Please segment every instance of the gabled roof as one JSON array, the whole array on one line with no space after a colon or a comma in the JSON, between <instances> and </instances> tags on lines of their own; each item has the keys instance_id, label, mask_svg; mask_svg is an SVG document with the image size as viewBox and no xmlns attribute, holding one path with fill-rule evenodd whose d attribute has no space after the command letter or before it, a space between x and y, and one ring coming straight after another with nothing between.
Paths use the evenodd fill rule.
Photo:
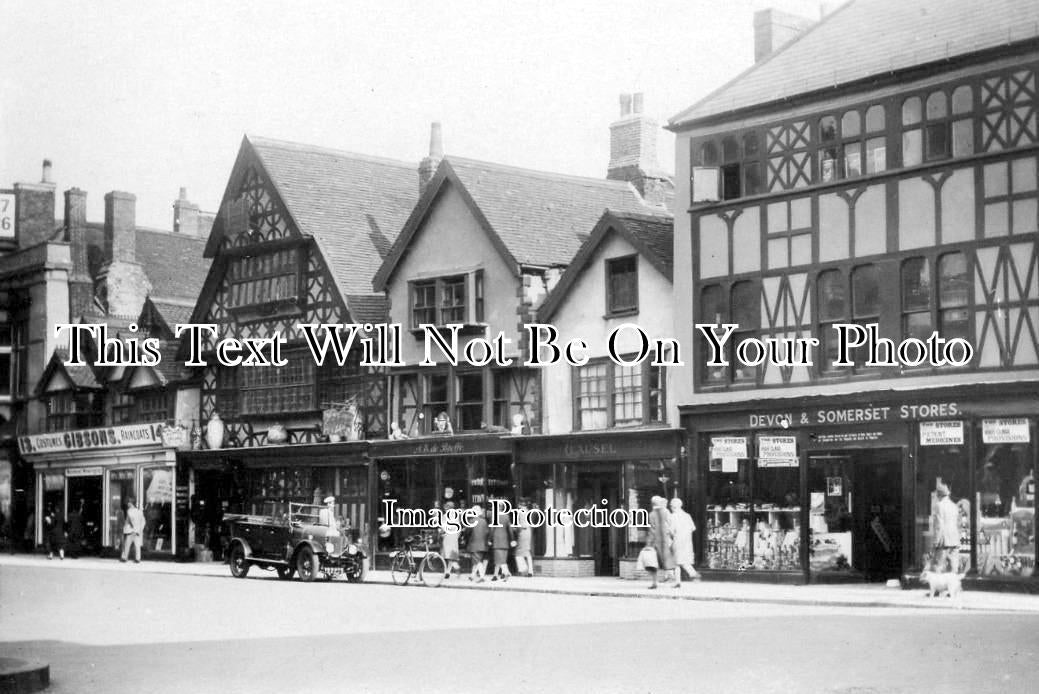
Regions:
<instances>
[{"instance_id":1,"label":"gabled roof","mask_svg":"<svg viewBox=\"0 0 1039 694\"><path fill-rule=\"evenodd\" d=\"M602 216L592 233L584 243L538 312L539 321L548 322L566 298L572 286L585 271L599 247L611 233L616 233L625 239L656 269L671 283L673 276L673 216L662 211L655 214L615 213L608 210Z\"/></svg>"},{"instance_id":2,"label":"gabled roof","mask_svg":"<svg viewBox=\"0 0 1039 694\"><path fill-rule=\"evenodd\" d=\"M414 236L422 225L445 186L456 187L505 260L517 274L522 266L550 267L568 265L580 246L580 235L592 227L606 208L634 212L647 212L653 209L643 203L635 188L625 182L574 176L531 170L451 156L443 159L418 204L414 209L376 276L374 284L377 290L383 290Z\"/></svg>"},{"instance_id":3,"label":"gabled roof","mask_svg":"<svg viewBox=\"0 0 1039 694\"><path fill-rule=\"evenodd\" d=\"M65 365L70 355L66 349L58 348L53 353L37 383L36 389L38 394L42 394L45 388L56 372L60 372L77 389L103 389L93 368L87 364L81 365Z\"/></svg>"},{"instance_id":4,"label":"gabled roof","mask_svg":"<svg viewBox=\"0 0 1039 694\"><path fill-rule=\"evenodd\" d=\"M124 383L129 384L136 369L150 369L155 376L160 385L165 386L182 381L189 380L193 377L188 368L184 366L183 362L177 358L180 345L179 341L169 340L164 340L159 342L159 350L161 357L159 363L154 366L136 366L128 367L123 376Z\"/></svg>"},{"instance_id":5,"label":"gabled roof","mask_svg":"<svg viewBox=\"0 0 1039 694\"><path fill-rule=\"evenodd\" d=\"M189 323L193 308L191 305L168 303L156 300L149 297L142 312L142 316L150 305L153 310L155 315L161 320L172 335L177 324Z\"/></svg>"},{"instance_id":6,"label":"gabled roof","mask_svg":"<svg viewBox=\"0 0 1039 694\"><path fill-rule=\"evenodd\" d=\"M419 179L416 164L247 135L243 141L220 208L236 195L240 179L251 164L258 165L301 234L314 240L332 275L351 315L373 316L372 307L377 298L373 296L372 279L418 198ZM223 234L224 218L218 214L206 248L208 258L215 255ZM379 313L381 322L386 313Z\"/></svg>"},{"instance_id":7,"label":"gabled roof","mask_svg":"<svg viewBox=\"0 0 1039 694\"><path fill-rule=\"evenodd\" d=\"M798 38L756 64L695 104L670 119L668 128L678 130L697 121L754 106L778 102L848 83L888 75L904 70L1039 37L1039 4L1033 0L852 0L824 18Z\"/></svg>"}]
</instances>

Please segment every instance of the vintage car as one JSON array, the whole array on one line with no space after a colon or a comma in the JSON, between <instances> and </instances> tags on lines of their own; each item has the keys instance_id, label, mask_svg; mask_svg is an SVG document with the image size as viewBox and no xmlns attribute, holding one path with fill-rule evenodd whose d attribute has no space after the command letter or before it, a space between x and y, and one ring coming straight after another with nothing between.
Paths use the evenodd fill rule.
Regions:
<instances>
[{"instance_id":1,"label":"vintage car","mask_svg":"<svg viewBox=\"0 0 1039 694\"><path fill-rule=\"evenodd\" d=\"M289 580L297 572L302 581L312 581L321 576L328 580L343 574L350 582L363 582L367 574L366 554L361 546L354 541L348 530L341 531L336 521L324 507L315 505L290 503L287 514L252 515L232 514L223 516L230 529L229 562L232 575L242 579L254 565L266 570L275 570L280 579Z\"/></svg>"}]
</instances>

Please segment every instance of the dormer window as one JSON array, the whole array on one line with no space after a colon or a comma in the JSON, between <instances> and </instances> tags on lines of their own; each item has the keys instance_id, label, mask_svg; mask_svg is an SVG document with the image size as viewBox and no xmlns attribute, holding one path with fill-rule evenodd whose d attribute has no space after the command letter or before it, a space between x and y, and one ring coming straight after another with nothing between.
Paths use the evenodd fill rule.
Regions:
<instances>
[{"instance_id":1,"label":"dormer window","mask_svg":"<svg viewBox=\"0 0 1039 694\"><path fill-rule=\"evenodd\" d=\"M606 302L608 315L626 315L638 312L638 289L637 256L633 255L606 260L607 290Z\"/></svg>"}]
</instances>

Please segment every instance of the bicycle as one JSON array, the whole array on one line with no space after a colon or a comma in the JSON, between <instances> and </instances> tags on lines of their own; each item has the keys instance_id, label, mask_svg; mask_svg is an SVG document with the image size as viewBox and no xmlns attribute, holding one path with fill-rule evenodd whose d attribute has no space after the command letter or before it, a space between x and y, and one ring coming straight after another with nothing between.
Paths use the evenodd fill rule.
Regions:
<instances>
[{"instance_id":1,"label":"bicycle","mask_svg":"<svg viewBox=\"0 0 1039 694\"><path fill-rule=\"evenodd\" d=\"M407 536L403 542L403 548L397 551L391 562L391 576L395 585L406 585L413 574L417 574L420 581L428 587L438 587L443 581L448 568L446 562L440 554L430 548L432 542L430 536L423 536L418 539L414 536ZM414 551L413 546L417 541L422 545L423 549L419 551Z\"/></svg>"}]
</instances>

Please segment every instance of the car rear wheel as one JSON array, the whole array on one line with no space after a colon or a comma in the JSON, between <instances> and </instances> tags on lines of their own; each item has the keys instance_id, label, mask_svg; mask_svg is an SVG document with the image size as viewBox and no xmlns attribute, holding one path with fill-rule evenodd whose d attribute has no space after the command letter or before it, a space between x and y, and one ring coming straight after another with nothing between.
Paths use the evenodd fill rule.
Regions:
<instances>
[{"instance_id":1,"label":"car rear wheel","mask_svg":"<svg viewBox=\"0 0 1039 694\"><path fill-rule=\"evenodd\" d=\"M236 543L232 549L230 554L229 563L232 576L239 578L245 578L249 569L249 565L242 543Z\"/></svg>"},{"instance_id":2,"label":"car rear wheel","mask_svg":"<svg viewBox=\"0 0 1039 694\"><path fill-rule=\"evenodd\" d=\"M411 574L410 562L406 554L402 552L398 552L394 557L391 563L391 575L394 583L398 585L404 585L410 580Z\"/></svg>"},{"instance_id":3,"label":"car rear wheel","mask_svg":"<svg viewBox=\"0 0 1039 694\"><path fill-rule=\"evenodd\" d=\"M304 546L300 550L297 556L296 568L301 581L310 582L314 580L320 571L319 559L310 547Z\"/></svg>"},{"instance_id":4,"label":"car rear wheel","mask_svg":"<svg viewBox=\"0 0 1039 694\"><path fill-rule=\"evenodd\" d=\"M367 561L361 560L358 567L355 571L346 574L348 582L356 582L358 583L363 582L367 579L368 570Z\"/></svg>"},{"instance_id":5,"label":"car rear wheel","mask_svg":"<svg viewBox=\"0 0 1039 694\"><path fill-rule=\"evenodd\" d=\"M279 579L284 580L290 580L294 573L295 569L290 566L279 566L275 568Z\"/></svg>"}]
</instances>

